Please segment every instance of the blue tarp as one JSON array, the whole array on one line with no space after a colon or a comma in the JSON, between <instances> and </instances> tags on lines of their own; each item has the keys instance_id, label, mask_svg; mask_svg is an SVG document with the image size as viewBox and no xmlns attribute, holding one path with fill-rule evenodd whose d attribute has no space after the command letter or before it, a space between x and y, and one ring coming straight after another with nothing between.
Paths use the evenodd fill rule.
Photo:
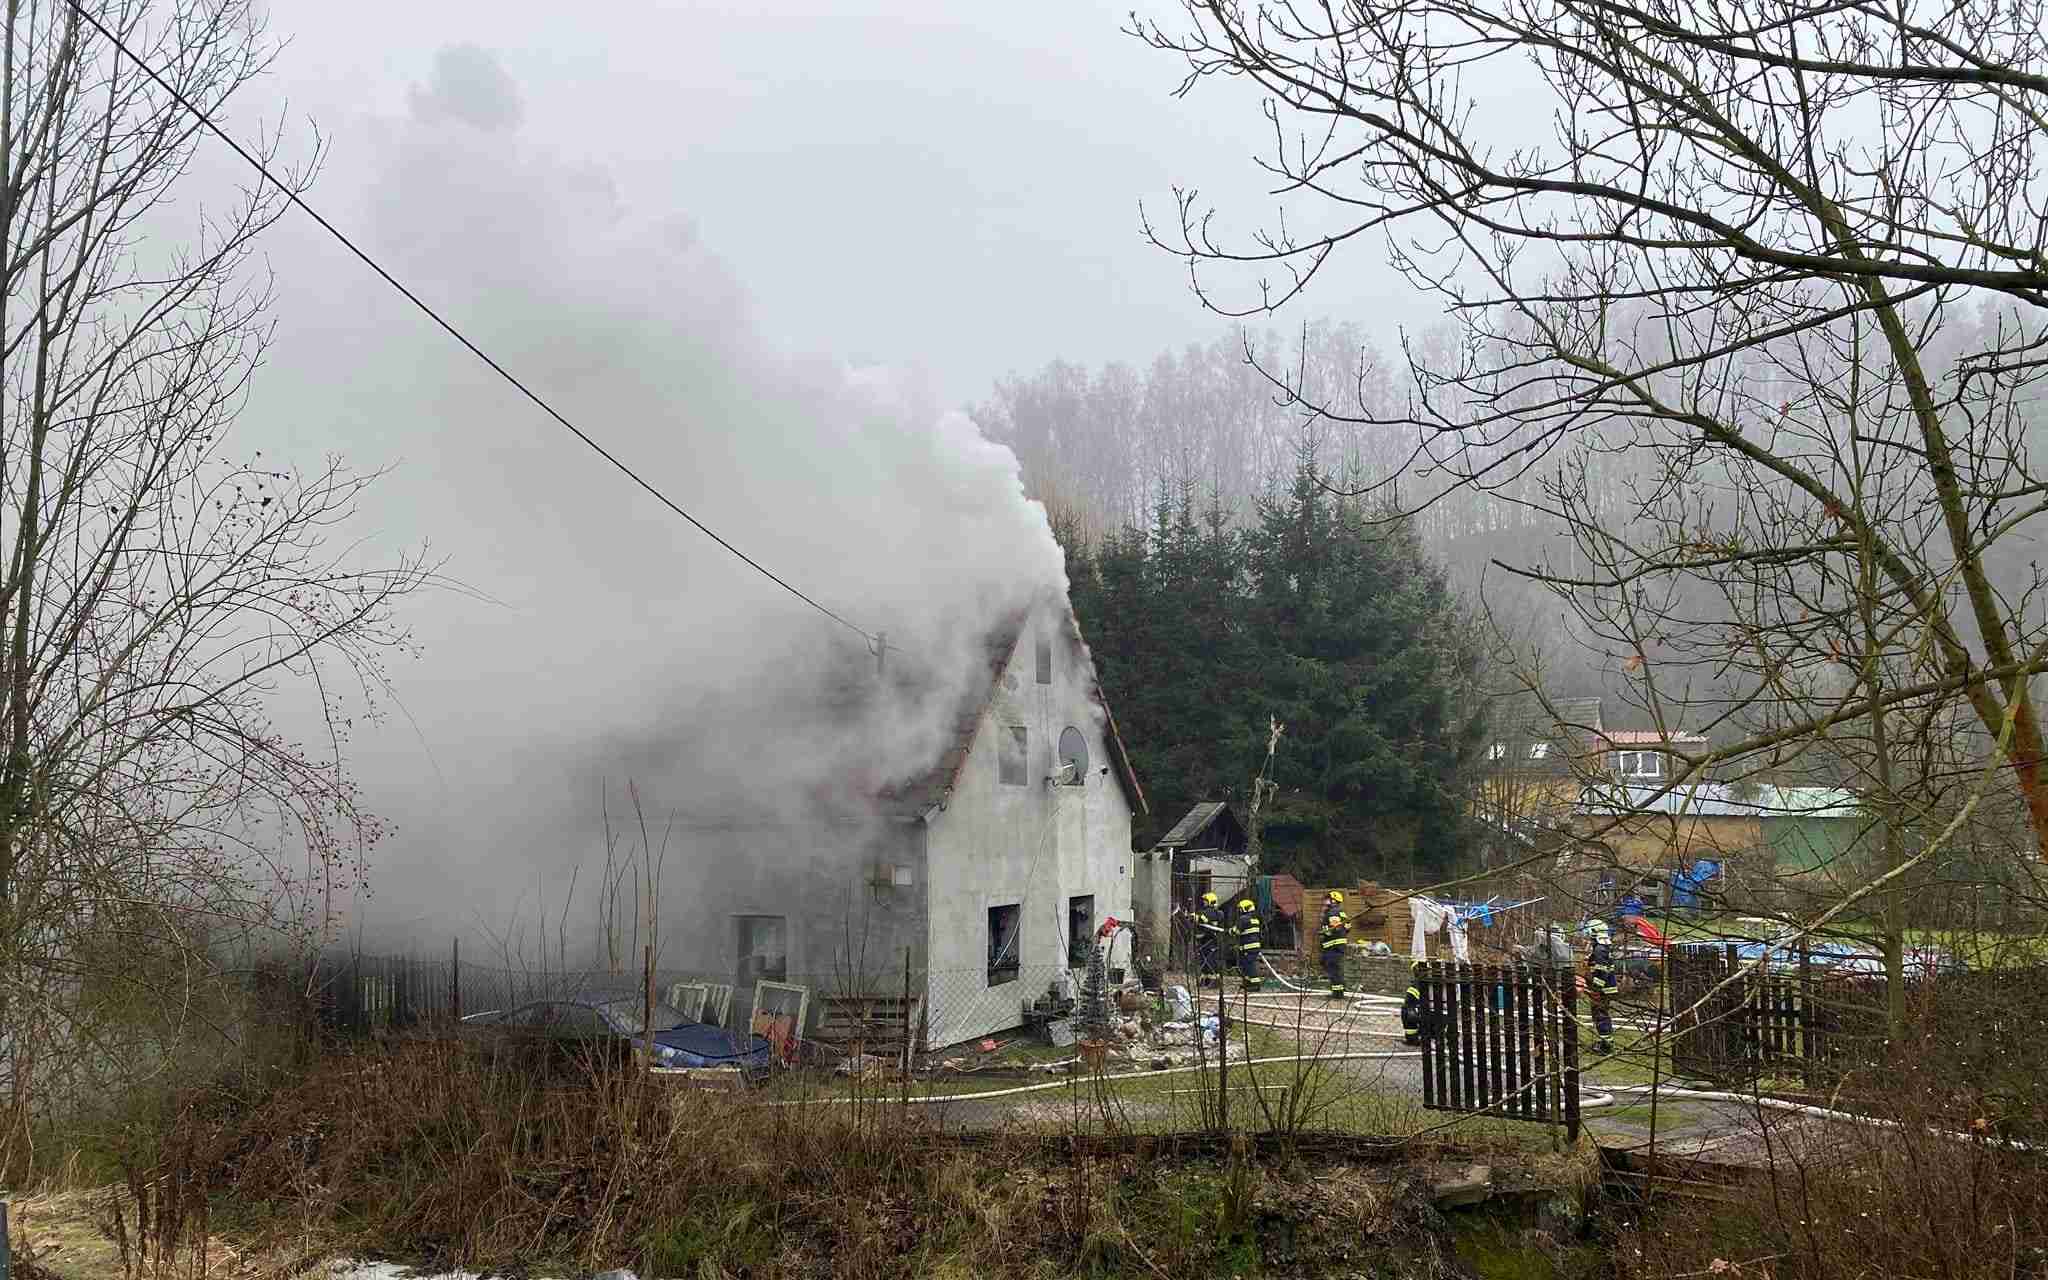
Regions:
<instances>
[{"instance_id":1,"label":"blue tarp","mask_svg":"<svg viewBox=\"0 0 2048 1280\"><path fill-rule=\"evenodd\" d=\"M1706 860L1698 860L1688 869L1674 874L1672 881L1671 905L1675 908L1696 909L1699 905L1701 888L1719 873L1720 868L1717 862Z\"/></svg>"}]
</instances>

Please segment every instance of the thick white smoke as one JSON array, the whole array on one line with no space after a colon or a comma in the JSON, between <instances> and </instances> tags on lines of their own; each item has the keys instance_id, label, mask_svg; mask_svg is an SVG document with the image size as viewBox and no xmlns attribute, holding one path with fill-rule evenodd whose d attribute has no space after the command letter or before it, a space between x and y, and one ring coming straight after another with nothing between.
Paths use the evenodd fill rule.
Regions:
<instances>
[{"instance_id":1,"label":"thick white smoke","mask_svg":"<svg viewBox=\"0 0 2048 1280\"><path fill-rule=\"evenodd\" d=\"M251 421L300 452L338 440L359 466L395 461L372 514L385 544L425 538L477 596L444 592L415 606L423 657L392 672L403 710L351 751L368 803L398 830L372 857L370 924L435 932L522 910L599 847L600 790L635 777L653 814L797 808L815 787L848 777L895 777L938 751L991 624L1045 590L1065 593L1062 560L1040 507L1024 499L1015 458L937 402L916 376L778 352L757 335L746 296L747 263L723 261L683 210L637 208L610 175L523 142L517 90L487 54L447 50L403 117L341 121L318 198L362 230L366 246L508 367L687 508L830 609L889 638L888 662L909 664L927 678L917 691L848 715L833 700L874 665L864 643L736 561L596 458L312 232L294 227L274 249L280 289L280 339L252 406ZM875 192L818 191L817 235L833 235L832 206Z\"/></svg>"}]
</instances>

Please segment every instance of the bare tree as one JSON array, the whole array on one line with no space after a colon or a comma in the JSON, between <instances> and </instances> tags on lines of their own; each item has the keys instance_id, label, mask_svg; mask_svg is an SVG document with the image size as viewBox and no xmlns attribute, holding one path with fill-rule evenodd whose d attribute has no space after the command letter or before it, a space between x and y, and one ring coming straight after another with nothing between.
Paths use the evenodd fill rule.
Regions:
<instances>
[{"instance_id":1,"label":"bare tree","mask_svg":"<svg viewBox=\"0 0 2048 1280\"><path fill-rule=\"evenodd\" d=\"M1317 6L1186 0L1185 27L1134 26L1145 41L1186 60L1186 90L1213 76L1247 77L1265 90L1283 217L1246 244L1220 243L1193 191L1178 192L1176 228L1153 237L1185 260L1204 299L1233 315L1271 308L1301 293L1340 248L1376 236L1412 283L1441 297L1465 330L1454 349L1407 348L1413 395L1400 413L1322 400L1314 410L1407 437L1415 463L1545 510L1573 532L1582 571L1527 554L1516 565L1609 619L1614 660L1648 670L1683 622L1712 633L1692 648L1693 689L1711 682L1724 715L1773 704L1771 719L1687 763L1679 778L1857 723L1881 736L1886 707L1919 716L1959 702L2004 754L2037 848L2048 852L2048 784L2029 676L2042 669L2042 629L2027 622L2039 583L2013 544L2048 492L2031 464L2027 423L2048 340L2048 228L2035 161L2048 99L2043 7L1866 3L1564 0L1360 0ZM1771 616L1696 611L1728 582L1745 583ZM1240 299L1226 292L1240 271L1281 273ZM1503 109L1491 116L1473 94L1485 84ZM1539 485L1545 458L1570 457Z\"/></svg>"},{"instance_id":2,"label":"bare tree","mask_svg":"<svg viewBox=\"0 0 2048 1280\"><path fill-rule=\"evenodd\" d=\"M182 183L200 138L200 123L81 20L78 6L29 1L0 14L0 477L0 947L17 1116L36 1083L29 1047L54 1041L75 1058L82 996L95 983L171 985L197 980L222 930L318 924L333 894L347 891L378 831L340 763L352 725L377 707L386 656L408 645L393 608L428 572L417 556L380 568L333 539L371 478L332 458L310 473L232 450L230 433L269 335L267 285L252 255L258 237L288 206L277 186L255 186L224 204L195 204ZM265 68L270 47L247 0L82 0L86 8L196 106L214 113ZM322 740L299 742L272 719L277 695L290 689L322 712ZM285 172L295 190L309 180L310 166Z\"/></svg>"}]
</instances>

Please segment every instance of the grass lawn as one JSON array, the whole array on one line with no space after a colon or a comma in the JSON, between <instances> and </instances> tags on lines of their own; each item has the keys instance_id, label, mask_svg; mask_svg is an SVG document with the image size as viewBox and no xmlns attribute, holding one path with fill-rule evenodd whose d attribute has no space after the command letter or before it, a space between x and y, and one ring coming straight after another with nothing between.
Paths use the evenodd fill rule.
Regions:
<instances>
[{"instance_id":1,"label":"grass lawn","mask_svg":"<svg viewBox=\"0 0 2048 1280\"><path fill-rule=\"evenodd\" d=\"M985 1064L980 1070L947 1071L910 1083L908 1093L914 1100L1006 1091L1035 1086L1080 1085L1091 1081L1086 1072L1054 1076L1027 1069L1038 1063L1072 1061L1077 1051L1032 1042L1007 1046L996 1054L982 1055L969 1048L939 1057ZM774 1079L758 1095L769 1102L848 1102L857 1099L884 1101L905 1096L901 1080L856 1080L813 1073L794 1073ZM1240 1023L1233 1025L1232 1049L1251 1058L1315 1059L1320 1038L1313 1028L1306 1033L1306 1047L1298 1049L1296 1039L1289 1031ZM1111 1059L1110 1076L1135 1088L1147 1081L1191 1081L1202 1073L1178 1070L1163 1074L1149 1069L1148 1054L1141 1049L1132 1060ZM1397 1046L1362 1040L1355 1046L1331 1036L1328 1052L1390 1050ZM1060 1090L1048 1086L1024 1097L1056 1097ZM1182 1045L1167 1051L1178 1059L1189 1051ZM1213 1075L1216 1063L1212 1055L1207 1066ZM1285 1070L1288 1064L1272 1064L1272 1070ZM1232 1070L1243 1070L1242 1062L1232 1062ZM1200 1064L1175 1061L1181 1068Z\"/></svg>"}]
</instances>

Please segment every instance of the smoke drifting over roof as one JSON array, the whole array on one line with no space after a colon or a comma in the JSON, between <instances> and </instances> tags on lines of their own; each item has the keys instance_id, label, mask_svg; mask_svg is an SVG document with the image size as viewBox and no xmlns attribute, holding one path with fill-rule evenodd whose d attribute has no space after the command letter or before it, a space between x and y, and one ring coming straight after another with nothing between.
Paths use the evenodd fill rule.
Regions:
<instances>
[{"instance_id":1,"label":"smoke drifting over roof","mask_svg":"<svg viewBox=\"0 0 2048 1280\"><path fill-rule=\"evenodd\" d=\"M698 236L686 210L636 208L607 172L524 141L519 89L482 49L446 49L402 117L339 122L328 175L315 192L391 269L536 390L685 507L827 607L889 638L893 695L849 704L843 690L874 678L867 644L748 569L629 484L308 230L293 228L276 246L281 330L249 421L291 447L343 437L360 465L399 460L375 500L376 541L401 542L429 529L450 573L485 599L449 592L415 605L423 657L392 672L402 711L350 749L368 804L398 829L373 855L366 923L429 933L520 910L600 848L599 797L609 783L616 815L626 778L635 778L652 815L782 811L847 775L889 779L921 769L943 748L966 683L986 674L985 633L1042 592L1065 593L1063 565L1041 507L1024 499L1015 458L937 400L917 376L770 350L750 322L745 262L728 262ZM355 211L323 198L327 190L367 193ZM820 234L829 234L830 200L821 192Z\"/></svg>"}]
</instances>

